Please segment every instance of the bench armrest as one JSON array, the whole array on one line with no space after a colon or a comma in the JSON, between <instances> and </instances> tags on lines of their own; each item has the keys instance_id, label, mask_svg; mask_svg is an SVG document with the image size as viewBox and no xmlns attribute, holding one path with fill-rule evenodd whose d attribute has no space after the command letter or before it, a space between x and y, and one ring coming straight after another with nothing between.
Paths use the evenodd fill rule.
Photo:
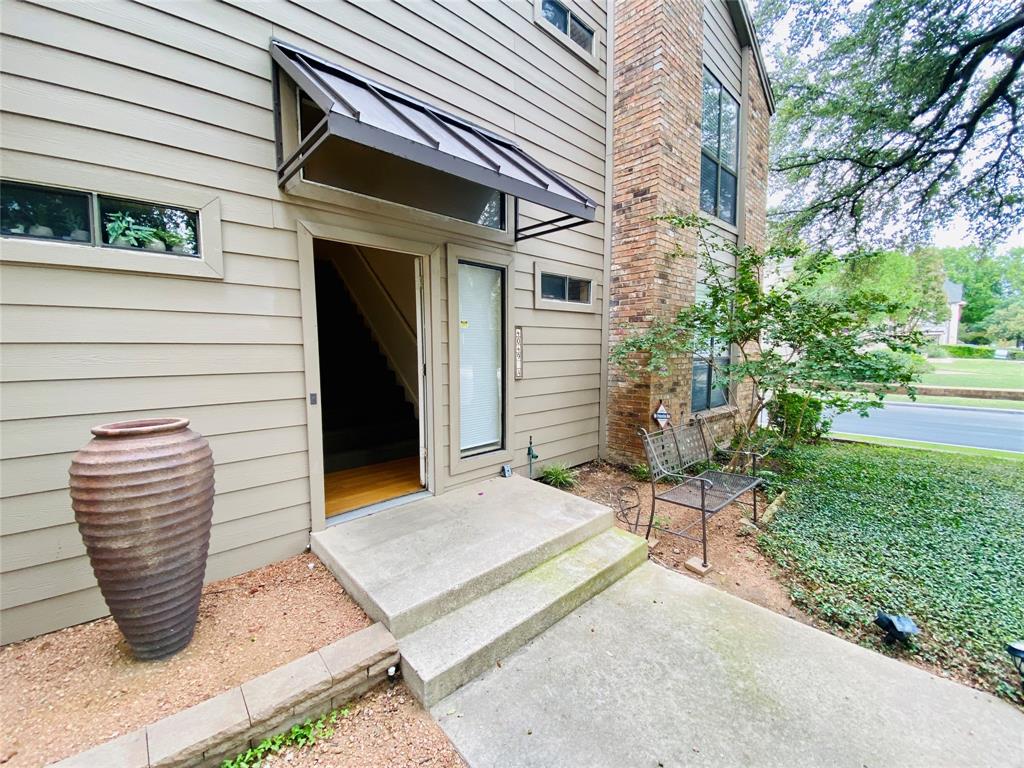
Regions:
<instances>
[{"instance_id":1,"label":"bench armrest","mask_svg":"<svg viewBox=\"0 0 1024 768\"><path fill-rule=\"evenodd\" d=\"M699 483L700 485L705 486L709 490L714 487L714 482L706 478L694 476L679 475L678 477L683 478L681 485L689 484L695 482Z\"/></svg>"},{"instance_id":2,"label":"bench armrest","mask_svg":"<svg viewBox=\"0 0 1024 768\"><path fill-rule=\"evenodd\" d=\"M744 455L754 457L761 459L765 458L770 453L767 450L762 452L747 450L736 450L720 448L717 448L715 452L733 455Z\"/></svg>"}]
</instances>

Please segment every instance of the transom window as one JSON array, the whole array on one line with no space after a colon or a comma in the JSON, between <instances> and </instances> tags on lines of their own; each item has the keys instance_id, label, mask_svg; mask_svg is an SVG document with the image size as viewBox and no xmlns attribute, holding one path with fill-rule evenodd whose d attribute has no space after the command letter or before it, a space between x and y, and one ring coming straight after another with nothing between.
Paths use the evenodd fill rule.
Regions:
<instances>
[{"instance_id":1,"label":"transom window","mask_svg":"<svg viewBox=\"0 0 1024 768\"><path fill-rule=\"evenodd\" d=\"M739 117L739 104L723 87L715 77L705 70L703 77L702 116L702 140L700 198L701 209L731 224L736 224Z\"/></svg>"},{"instance_id":2,"label":"transom window","mask_svg":"<svg viewBox=\"0 0 1024 768\"><path fill-rule=\"evenodd\" d=\"M594 51L594 31L577 16L569 11L566 6L556 0L541 0L541 12L545 20L562 33L586 53L593 55Z\"/></svg>"},{"instance_id":3,"label":"transom window","mask_svg":"<svg viewBox=\"0 0 1024 768\"><path fill-rule=\"evenodd\" d=\"M541 272L541 294L543 299L562 301L581 304L590 304L592 281L585 279L575 278L563 275Z\"/></svg>"},{"instance_id":4,"label":"transom window","mask_svg":"<svg viewBox=\"0 0 1024 768\"><path fill-rule=\"evenodd\" d=\"M200 257L198 212L179 208L106 196L95 193L3 181L0 185L0 234L5 236L125 249L172 253L189 257Z\"/></svg>"}]
</instances>

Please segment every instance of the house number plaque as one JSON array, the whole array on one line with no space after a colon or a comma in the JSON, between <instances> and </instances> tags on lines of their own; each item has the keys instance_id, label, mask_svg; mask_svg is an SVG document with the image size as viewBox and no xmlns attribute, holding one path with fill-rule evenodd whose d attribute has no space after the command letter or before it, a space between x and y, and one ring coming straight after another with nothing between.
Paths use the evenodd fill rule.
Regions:
<instances>
[{"instance_id":1,"label":"house number plaque","mask_svg":"<svg viewBox=\"0 0 1024 768\"><path fill-rule=\"evenodd\" d=\"M523 377L523 331L522 327L515 327L514 332L514 376L515 380L521 380Z\"/></svg>"}]
</instances>

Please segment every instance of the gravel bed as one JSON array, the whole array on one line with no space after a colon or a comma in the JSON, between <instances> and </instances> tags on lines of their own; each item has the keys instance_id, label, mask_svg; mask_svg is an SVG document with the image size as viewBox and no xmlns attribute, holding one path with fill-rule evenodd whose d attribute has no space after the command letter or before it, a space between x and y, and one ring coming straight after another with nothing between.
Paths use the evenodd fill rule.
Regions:
<instances>
[{"instance_id":1,"label":"gravel bed","mask_svg":"<svg viewBox=\"0 0 1024 768\"><path fill-rule=\"evenodd\" d=\"M80 751L188 707L319 648L372 623L313 554L302 554L204 587L196 636L188 647L166 661L136 662L111 618L94 621L0 648L0 676L5 690L0 699L0 764L5 768L42 765Z\"/></svg>"},{"instance_id":2,"label":"gravel bed","mask_svg":"<svg viewBox=\"0 0 1024 768\"><path fill-rule=\"evenodd\" d=\"M347 707L348 713L336 722L334 735L305 750L288 749L264 761L264 768L398 768L463 768L465 764L438 725L414 698L404 684L383 683Z\"/></svg>"}]
</instances>

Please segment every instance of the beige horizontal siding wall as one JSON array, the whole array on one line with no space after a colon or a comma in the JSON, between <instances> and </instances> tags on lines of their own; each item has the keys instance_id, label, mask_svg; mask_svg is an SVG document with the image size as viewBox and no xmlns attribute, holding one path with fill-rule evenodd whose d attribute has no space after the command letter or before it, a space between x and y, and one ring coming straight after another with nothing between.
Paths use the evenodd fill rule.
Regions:
<instances>
[{"instance_id":1,"label":"beige horizontal siding wall","mask_svg":"<svg viewBox=\"0 0 1024 768\"><path fill-rule=\"evenodd\" d=\"M2 85L2 171L5 178L107 191L111 185L173 204L176 195L201 191L221 200L224 279L210 280L8 263L0 265L2 368L0 467L0 603L3 643L93 618L106 613L79 540L68 498L67 465L96 423L164 414L186 415L214 446L217 491L208 578L221 578L299 552L308 544L311 510L296 227L301 219L332 223L339 207L282 196L276 184L268 40L274 35L517 139L528 151L601 202L604 188L605 77L534 24L532 0L326 4L314 1L117 0L99 3L60 0L4 0L0 21ZM518 463L531 433L543 458L577 462L597 456L600 315L532 310L533 257L600 269L604 245L600 224L521 244L515 265L515 324L525 326L527 378L512 388ZM600 33L599 58L604 61L603 6L581 0L569 3ZM434 317L446 318L443 297L435 297ZM472 479L448 477L439 466L440 486ZM440 382L445 359L433 361ZM445 420L436 439L448 440Z\"/></svg>"}]
</instances>

